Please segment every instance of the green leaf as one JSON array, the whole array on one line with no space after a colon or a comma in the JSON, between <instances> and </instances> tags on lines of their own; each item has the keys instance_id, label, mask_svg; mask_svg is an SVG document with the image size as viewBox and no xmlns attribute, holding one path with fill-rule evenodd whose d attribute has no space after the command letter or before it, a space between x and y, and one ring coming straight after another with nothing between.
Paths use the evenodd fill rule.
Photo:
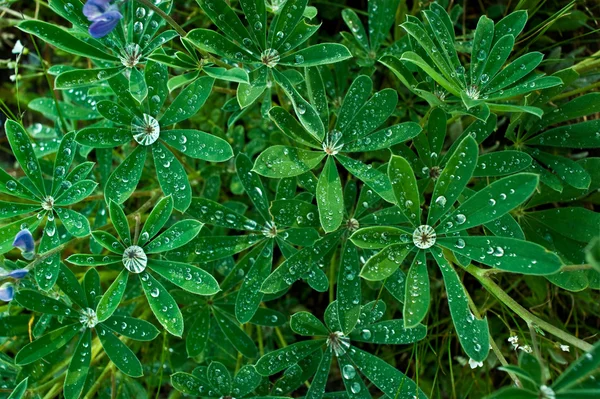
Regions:
<instances>
[{"instance_id":1,"label":"green leaf","mask_svg":"<svg viewBox=\"0 0 600 399\"><path fill-rule=\"evenodd\" d=\"M99 274L96 269L92 268L87 271L84 276L82 285L85 292L88 305L93 308L97 307L97 294L101 293L100 278Z\"/></svg>"},{"instance_id":2,"label":"green leaf","mask_svg":"<svg viewBox=\"0 0 600 399\"><path fill-rule=\"evenodd\" d=\"M286 199L284 200L276 200L271 203L271 211L273 215L273 220L277 226L294 227L319 227L318 208L314 205L300 200L290 199Z\"/></svg>"},{"instance_id":3,"label":"green leaf","mask_svg":"<svg viewBox=\"0 0 600 399\"><path fill-rule=\"evenodd\" d=\"M262 234L252 234L250 235L228 236L199 236L194 242L195 246L195 255L192 261L201 262L207 262L213 260L221 259L238 253L254 245L265 238Z\"/></svg>"},{"instance_id":4,"label":"green leaf","mask_svg":"<svg viewBox=\"0 0 600 399\"><path fill-rule=\"evenodd\" d=\"M233 390L238 396L243 397L249 394L253 391L261 384L262 378L257 372L254 365L245 365L238 371L234 378L233 383Z\"/></svg>"},{"instance_id":5,"label":"green leaf","mask_svg":"<svg viewBox=\"0 0 600 399\"><path fill-rule=\"evenodd\" d=\"M258 351L253 339L248 336L239 326L238 324L231 320L228 315L217 307L213 307L213 312L218 325L232 345L244 356L248 358L256 358Z\"/></svg>"},{"instance_id":6,"label":"green leaf","mask_svg":"<svg viewBox=\"0 0 600 399\"><path fill-rule=\"evenodd\" d=\"M46 191L39 162L35 154L29 135L22 126L18 123L9 119L7 119L5 123L5 128L6 134L14 155L22 170L34 185L40 195L45 195Z\"/></svg>"},{"instance_id":7,"label":"green leaf","mask_svg":"<svg viewBox=\"0 0 600 399\"><path fill-rule=\"evenodd\" d=\"M104 248L116 254L122 255L125 249L122 243L115 237L111 234L101 230L91 232L92 237L96 240L98 244Z\"/></svg>"},{"instance_id":8,"label":"green leaf","mask_svg":"<svg viewBox=\"0 0 600 399\"><path fill-rule=\"evenodd\" d=\"M403 311L404 319L404 327L409 328L417 326L426 316L430 305L430 284L425 251L418 251L414 259L406 277L406 291Z\"/></svg>"},{"instance_id":9,"label":"green leaf","mask_svg":"<svg viewBox=\"0 0 600 399\"><path fill-rule=\"evenodd\" d=\"M261 1L249 0L240 0L240 4L250 28L248 31L260 48L266 48L266 39L267 15L265 3Z\"/></svg>"},{"instance_id":10,"label":"green leaf","mask_svg":"<svg viewBox=\"0 0 600 399\"><path fill-rule=\"evenodd\" d=\"M532 159L528 154L518 151L501 151L484 154L478 157L477 166L473 174L474 177L492 177L508 175L524 170L531 165Z\"/></svg>"},{"instance_id":11,"label":"green leaf","mask_svg":"<svg viewBox=\"0 0 600 399\"><path fill-rule=\"evenodd\" d=\"M141 146L137 146L133 151L114 171L110 176L106 184L104 193L106 202L114 201L120 204L127 200L135 190L143 171L147 152L145 147Z\"/></svg>"},{"instance_id":12,"label":"green leaf","mask_svg":"<svg viewBox=\"0 0 600 399\"><path fill-rule=\"evenodd\" d=\"M476 361L482 361L486 359L489 351L489 340L490 334L486 318L480 319L474 316L469 307L469 297L464 287L452 265L445 259L441 250L436 247L433 251L434 257L441 270L448 298L448 302L453 322L457 332L461 345L469 357Z\"/></svg>"},{"instance_id":13,"label":"green leaf","mask_svg":"<svg viewBox=\"0 0 600 399\"><path fill-rule=\"evenodd\" d=\"M45 314L50 314L58 316L71 317L76 317L75 313L71 308L60 301L42 294L40 292L28 289L21 289L14 295L14 300L21 306L33 311Z\"/></svg>"},{"instance_id":14,"label":"green leaf","mask_svg":"<svg viewBox=\"0 0 600 399\"><path fill-rule=\"evenodd\" d=\"M208 383L204 378L202 379L198 378L198 376L182 372L177 372L171 375L170 380L172 386L179 391L194 396L202 394L208 394L210 387Z\"/></svg>"},{"instance_id":15,"label":"green leaf","mask_svg":"<svg viewBox=\"0 0 600 399\"><path fill-rule=\"evenodd\" d=\"M123 125L127 126L126 130L129 131L132 122L135 116L125 108L120 106L118 103L112 101L104 100L98 102L96 106L99 113L104 117L114 123ZM104 128L108 135L115 128ZM131 133L128 134L131 140ZM86 129L81 130L85 131Z\"/></svg>"},{"instance_id":16,"label":"green leaf","mask_svg":"<svg viewBox=\"0 0 600 399\"><path fill-rule=\"evenodd\" d=\"M100 300L96 308L96 313L99 321L101 322L107 320L115 311L123 298L127 285L129 275L129 271L127 269L123 269L107 290Z\"/></svg>"},{"instance_id":17,"label":"green leaf","mask_svg":"<svg viewBox=\"0 0 600 399\"><path fill-rule=\"evenodd\" d=\"M19 365L26 365L34 362L61 348L65 345L80 331L81 323L77 322L57 329L50 332L23 347L17 354L15 358L15 363Z\"/></svg>"},{"instance_id":18,"label":"green leaf","mask_svg":"<svg viewBox=\"0 0 600 399\"><path fill-rule=\"evenodd\" d=\"M97 183L91 180L82 180L72 185L68 188L59 196L55 200L55 205L60 206L66 206L71 205L77 203L81 201L90 195L95 189L98 185Z\"/></svg>"},{"instance_id":19,"label":"green leaf","mask_svg":"<svg viewBox=\"0 0 600 399\"><path fill-rule=\"evenodd\" d=\"M553 390L562 391L572 387L583 378L597 370L600 364L600 343L596 343L591 350L574 362L557 378L551 386Z\"/></svg>"},{"instance_id":20,"label":"green leaf","mask_svg":"<svg viewBox=\"0 0 600 399\"><path fill-rule=\"evenodd\" d=\"M233 229L255 231L261 229L256 221L249 219L233 210L229 207L201 197L192 198L191 206L186 210L186 214L203 223L216 226Z\"/></svg>"},{"instance_id":21,"label":"green leaf","mask_svg":"<svg viewBox=\"0 0 600 399\"><path fill-rule=\"evenodd\" d=\"M22 399L26 393L26 392L28 385L28 380L29 376L20 382L19 383L8 397L7 399Z\"/></svg>"},{"instance_id":22,"label":"green leaf","mask_svg":"<svg viewBox=\"0 0 600 399\"><path fill-rule=\"evenodd\" d=\"M342 375L342 379L347 393L347 397L359 399L370 399L372 397L360 374L357 371L350 358L344 354L341 356L336 356L337 362Z\"/></svg>"},{"instance_id":23,"label":"green leaf","mask_svg":"<svg viewBox=\"0 0 600 399\"><path fill-rule=\"evenodd\" d=\"M260 254L250 268L240 288L236 299L235 308L235 313L237 320L241 323L246 323L252 319L258 308L263 298L263 294L260 289L265 279L269 276L273 261L273 240L269 240L267 244L262 250Z\"/></svg>"},{"instance_id":24,"label":"green leaf","mask_svg":"<svg viewBox=\"0 0 600 399\"><path fill-rule=\"evenodd\" d=\"M13 249L12 244L17 233L22 229L21 226L27 226L32 232L39 223L36 215L24 219L18 220L3 226L0 229L0 252L5 253Z\"/></svg>"},{"instance_id":25,"label":"green leaf","mask_svg":"<svg viewBox=\"0 0 600 399\"><path fill-rule=\"evenodd\" d=\"M109 203L109 213L112 224L120 238L125 245L131 245L132 243L130 231L130 226L127 218L121 206L115 202L111 200ZM111 242L111 247L115 248L112 244Z\"/></svg>"},{"instance_id":26,"label":"green leaf","mask_svg":"<svg viewBox=\"0 0 600 399\"><path fill-rule=\"evenodd\" d=\"M343 10L341 14L344 21L350 30L356 40L362 48L363 50L368 51L370 46L368 37L364 26L357 14L351 9L347 8Z\"/></svg>"},{"instance_id":27,"label":"green leaf","mask_svg":"<svg viewBox=\"0 0 600 399\"><path fill-rule=\"evenodd\" d=\"M416 137L422 130L418 124L410 122L403 123L384 128L366 136L366 137L348 143L344 145L343 150L345 152L368 152L385 149L397 144L402 143Z\"/></svg>"},{"instance_id":28,"label":"green leaf","mask_svg":"<svg viewBox=\"0 0 600 399\"><path fill-rule=\"evenodd\" d=\"M62 263L60 265L60 273L57 282L58 287L63 291L70 300L78 305L82 308L88 308L88 303L84 291L77 278L71 270Z\"/></svg>"},{"instance_id":29,"label":"green leaf","mask_svg":"<svg viewBox=\"0 0 600 399\"><path fill-rule=\"evenodd\" d=\"M306 130L316 138L322 140L325 136L325 128L319 114L312 105L305 100L298 92L288 78L283 74L274 69L272 71L275 80L283 90L291 102L297 116L299 120Z\"/></svg>"},{"instance_id":30,"label":"green leaf","mask_svg":"<svg viewBox=\"0 0 600 399\"><path fill-rule=\"evenodd\" d=\"M326 339L320 339L316 340L311 340L301 341L280 349L273 351L267 353L259 359L255 366L258 373L264 376L270 376L291 366L297 363L317 350L326 343Z\"/></svg>"},{"instance_id":31,"label":"green leaf","mask_svg":"<svg viewBox=\"0 0 600 399\"><path fill-rule=\"evenodd\" d=\"M152 324L144 320L126 316L120 316L114 315L101 324L105 327L119 334L137 341L151 341L159 335L159 330Z\"/></svg>"},{"instance_id":32,"label":"green leaf","mask_svg":"<svg viewBox=\"0 0 600 399\"><path fill-rule=\"evenodd\" d=\"M145 79L148 86L148 97L150 100L148 103L150 115L158 115L169 93L167 84L169 75L168 74L168 70L166 66L160 63L148 61L144 70Z\"/></svg>"},{"instance_id":33,"label":"green leaf","mask_svg":"<svg viewBox=\"0 0 600 399\"><path fill-rule=\"evenodd\" d=\"M210 326L210 312L208 306L199 311L197 316L194 322L189 329L186 341L186 350L189 357L197 356L203 352L207 344Z\"/></svg>"},{"instance_id":34,"label":"green leaf","mask_svg":"<svg viewBox=\"0 0 600 399\"><path fill-rule=\"evenodd\" d=\"M192 195L191 186L184 167L181 163L165 145L161 143L157 143L151 147L158 179L162 190L165 195L173 197L174 205L175 209L183 212L190 206Z\"/></svg>"},{"instance_id":35,"label":"green leaf","mask_svg":"<svg viewBox=\"0 0 600 399\"><path fill-rule=\"evenodd\" d=\"M272 217L269 210L270 206L269 200L266 194L266 191L259 176L253 171L253 164L249 157L242 153L239 153L235 160L236 172L241 184L244 189L246 194L250 199L258 211L265 221L271 221Z\"/></svg>"},{"instance_id":36,"label":"green leaf","mask_svg":"<svg viewBox=\"0 0 600 399\"><path fill-rule=\"evenodd\" d=\"M237 98L239 105L242 109L247 107L255 102L267 88L268 68L263 65L250 72L249 78L250 84L242 83L239 84L237 90Z\"/></svg>"},{"instance_id":37,"label":"green leaf","mask_svg":"<svg viewBox=\"0 0 600 399\"><path fill-rule=\"evenodd\" d=\"M398 96L396 91L392 89L386 89L377 92L364 104L361 107L356 114L352 115L351 121L345 123L342 132L342 142L346 143L358 139L362 138L382 125L389 117L395 109L398 101Z\"/></svg>"},{"instance_id":38,"label":"green leaf","mask_svg":"<svg viewBox=\"0 0 600 399\"><path fill-rule=\"evenodd\" d=\"M486 61L489 57L490 50L494 33L494 22L483 14L479 20L476 29L472 46L470 70L471 84L476 85L480 85L480 78Z\"/></svg>"},{"instance_id":39,"label":"green leaf","mask_svg":"<svg viewBox=\"0 0 600 399\"><path fill-rule=\"evenodd\" d=\"M396 368L383 360L375 356L356 348L352 348L349 352L349 356L359 370L380 390L390 398L399 397L413 398L412 397L426 398L425 393L419 389L415 383Z\"/></svg>"},{"instance_id":40,"label":"green leaf","mask_svg":"<svg viewBox=\"0 0 600 399\"><path fill-rule=\"evenodd\" d=\"M285 2L271 23L268 34L268 40L271 48L278 48L282 46L286 37L290 36L296 26L302 18L308 2L308 0L291 0Z\"/></svg>"},{"instance_id":41,"label":"green leaf","mask_svg":"<svg viewBox=\"0 0 600 399\"><path fill-rule=\"evenodd\" d=\"M401 242L408 243L410 240L406 231L395 227L381 226L373 226L360 229L353 234L349 239L358 247L368 249L379 249L387 247L391 244Z\"/></svg>"},{"instance_id":42,"label":"green leaf","mask_svg":"<svg viewBox=\"0 0 600 399\"><path fill-rule=\"evenodd\" d=\"M224 36L212 30L204 29L194 29L189 31L185 39L201 50L238 62L245 63L252 63L258 60L251 56L246 51Z\"/></svg>"},{"instance_id":43,"label":"green leaf","mask_svg":"<svg viewBox=\"0 0 600 399\"><path fill-rule=\"evenodd\" d=\"M372 165L367 165L359 161L340 154L335 155L337 161L353 175L362 181L386 201L395 204L396 201L393 192L392 187L387 175L377 169L372 167Z\"/></svg>"},{"instance_id":44,"label":"green leaf","mask_svg":"<svg viewBox=\"0 0 600 399\"><path fill-rule=\"evenodd\" d=\"M297 142L319 150L322 149L320 141L307 131L288 111L281 107L276 106L269 110L269 117L282 132L289 137Z\"/></svg>"},{"instance_id":45,"label":"green leaf","mask_svg":"<svg viewBox=\"0 0 600 399\"><path fill-rule=\"evenodd\" d=\"M329 331L318 318L311 313L304 311L301 312L298 312L291 316L290 321L290 327L294 333L305 336L329 336Z\"/></svg>"},{"instance_id":46,"label":"green leaf","mask_svg":"<svg viewBox=\"0 0 600 399\"><path fill-rule=\"evenodd\" d=\"M587 189L591 183L591 177L587 171L580 165L574 161L568 158L554 155L541 151L534 151L532 155L536 159L554 171L561 180L574 187L580 189Z\"/></svg>"},{"instance_id":47,"label":"green leaf","mask_svg":"<svg viewBox=\"0 0 600 399\"><path fill-rule=\"evenodd\" d=\"M598 234L598 226L600 226L600 214L582 207L567 207L563 208L558 208L526 213L526 220L533 219L541 224L563 236L586 244L592 241Z\"/></svg>"},{"instance_id":48,"label":"green leaf","mask_svg":"<svg viewBox=\"0 0 600 399\"><path fill-rule=\"evenodd\" d=\"M43 262L36 266L35 271L35 279L42 290L47 291L53 287L59 275L60 265L60 252L56 252L46 258ZM39 250L40 253L44 253L56 248L60 245L59 234L57 234L57 230L55 220L48 220L47 218L45 227L40 241Z\"/></svg>"},{"instance_id":49,"label":"green leaf","mask_svg":"<svg viewBox=\"0 0 600 399\"><path fill-rule=\"evenodd\" d=\"M507 66L486 85L484 86L483 90L487 93L493 93L511 85L527 75L537 67L541 62L543 58L543 54L538 52L532 52L522 56L515 60Z\"/></svg>"},{"instance_id":50,"label":"green leaf","mask_svg":"<svg viewBox=\"0 0 600 399\"><path fill-rule=\"evenodd\" d=\"M122 264L122 256L95 255L81 254L75 254L70 256L66 259L68 262L78 266L86 266L90 267L111 265L116 264Z\"/></svg>"},{"instance_id":51,"label":"green leaf","mask_svg":"<svg viewBox=\"0 0 600 399\"><path fill-rule=\"evenodd\" d=\"M360 314L361 290L361 282L359 276L360 270L359 255L356 247L351 242L346 242L343 249L337 281L337 302L339 318L343 333L347 335L353 330L358 320Z\"/></svg>"},{"instance_id":52,"label":"green leaf","mask_svg":"<svg viewBox=\"0 0 600 399\"><path fill-rule=\"evenodd\" d=\"M214 79L210 77L200 77L181 92L167 109L159 120L161 127L168 126L187 119L196 114L206 101L211 93L214 82Z\"/></svg>"},{"instance_id":53,"label":"green leaf","mask_svg":"<svg viewBox=\"0 0 600 399\"><path fill-rule=\"evenodd\" d=\"M65 379L63 390L65 399L77 399L82 393L88 374L91 361L92 347L91 329L86 329L81 336L77 346L73 354L73 357L69 365Z\"/></svg>"},{"instance_id":54,"label":"green leaf","mask_svg":"<svg viewBox=\"0 0 600 399\"><path fill-rule=\"evenodd\" d=\"M525 202L533 193L536 190L539 180L537 175L529 173L520 173L496 181L471 196L465 201L455 210L445 217L440 223L437 233L444 233L445 234L464 230L490 222L502 216Z\"/></svg>"},{"instance_id":55,"label":"green leaf","mask_svg":"<svg viewBox=\"0 0 600 399\"><path fill-rule=\"evenodd\" d=\"M288 147L278 145L269 147L258 156L255 162L253 171L263 176L273 178L281 178L297 176L314 168L322 161L326 154L323 152L319 152L300 149L293 147Z\"/></svg>"},{"instance_id":56,"label":"green leaf","mask_svg":"<svg viewBox=\"0 0 600 399\"><path fill-rule=\"evenodd\" d=\"M399 0L383 0L385 1L373 2L368 3L369 8L368 19L371 49L376 52L388 36L396 15L399 3Z\"/></svg>"},{"instance_id":57,"label":"green leaf","mask_svg":"<svg viewBox=\"0 0 600 399\"><path fill-rule=\"evenodd\" d=\"M282 57L278 64L283 65L297 67L310 67L330 64L343 61L352 57L351 53L344 45L335 43L324 43L307 47L286 56Z\"/></svg>"},{"instance_id":58,"label":"green leaf","mask_svg":"<svg viewBox=\"0 0 600 399\"><path fill-rule=\"evenodd\" d=\"M378 281L386 279L395 272L411 250L413 246L412 242L411 244L393 244L386 247L377 254L368 259L361 271L360 276L366 280L371 281Z\"/></svg>"},{"instance_id":59,"label":"green leaf","mask_svg":"<svg viewBox=\"0 0 600 399\"><path fill-rule=\"evenodd\" d=\"M478 237L470 236L461 236L459 237L450 237L438 238L437 243L442 246L478 262L499 269L516 273L536 275L543 275L552 274L558 271L562 265L560 258L554 253L548 251L543 247L534 243L511 238L503 237L482 236Z\"/></svg>"},{"instance_id":60,"label":"green leaf","mask_svg":"<svg viewBox=\"0 0 600 399\"><path fill-rule=\"evenodd\" d=\"M432 197L432 202L429 211L427 222L428 225L433 226L445 213L449 211L454 203L467 185L473 174L477 163L478 149L477 143L471 136L467 136L459 144L452 155L448 160L440 176L436 181Z\"/></svg>"},{"instance_id":61,"label":"green leaf","mask_svg":"<svg viewBox=\"0 0 600 399\"><path fill-rule=\"evenodd\" d=\"M212 361L208 366L207 375L208 380L212 387L220 394L225 396L231 394L232 385L232 381L231 376L227 368L221 363L216 361Z\"/></svg>"},{"instance_id":62,"label":"green leaf","mask_svg":"<svg viewBox=\"0 0 600 399\"><path fill-rule=\"evenodd\" d=\"M323 357L322 357L316 372L308 390L306 394L305 399L319 399L324 397L328 378L331 366L332 360L332 350L329 346L325 351Z\"/></svg>"},{"instance_id":63,"label":"green leaf","mask_svg":"<svg viewBox=\"0 0 600 399\"><path fill-rule=\"evenodd\" d=\"M421 214L420 201L420 196L414 172L408 161L402 157L392 155L388 167L388 174L397 204L402 212L411 222L415 227L420 225Z\"/></svg>"},{"instance_id":64,"label":"green leaf","mask_svg":"<svg viewBox=\"0 0 600 399\"><path fill-rule=\"evenodd\" d=\"M79 130L76 136L77 143L94 148L112 148L117 147L132 141L132 134L130 128L117 127L115 128L90 127Z\"/></svg>"},{"instance_id":65,"label":"green leaf","mask_svg":"<svg viewBox=\"0 0 600 399\"><path fill-rule=\"evenodd\" d=\"M71 234L77 237L84 237L90 234L90 228L89 223L86 217L77 212L70 209L62 208L54 208L54 210L59 217L69 234ZM54 239L58 244L58 238Z\"/></svg>"},{"instance_id":66,"label":"green leaf","mask_svg":"<svg viewBox=\"0 0 600 399\"><path fill-rule=\"evenodd\" d=\"M485 60L482 72L480 76L480 83L481 81L481 76L487 77L487 79L496 75L504 66L509 57L515 43L515 39L512 35L508 34L499 39L493 46Z\"/></svg>"},{"instance_id":67,"label":"green leaf","mask_svg":"<svg viewBox=\"0 0 600 399\"><path fill-rule=\"evenodd\" d=\"M570 124L550 129L526 141L527 144L534 145L540 145L552 147L571 148L600 148L600 137L594 133L600 130L600 120L591 120L574 124Z\"/></svg>"},{"instance_id":68,"label":"green leaf","mask_svg":"<svg viewBox=\"0 0 600 399\"><path fill-rule=\"evenodd\" d=\"M144 250L147 254L166 252L180 247L186 244L195 238L200 231L203 225L201 222L193 219L185 219L177 222L170 227L155 238L145 245Z\"/></svg>"},{"instance_id":69,"label":"green leaf","mask_svg":"<svg viewBox=\"0 0 600 399\"><path fill-rule=\"evenodd\" d=\"M75 133L70 132L63 136L54 162L54 169L51 193L55 196L61 188L61 184L67 176L69 169L73 162L75 156L75 152L77 148L77 144L75 141Z\"/></svg>"},{"instance_id":70,"label":"green leaf","mask_svg":"<svg viewBox=\"0 0 600 399\"><path fill-rule=\"evenodd\" d=\"M388 320L368 325L364 325L350 334L351 341L357 341L378 344L403 345L417 342L425 338L427 334L427 328L421 324L416 323L410 327L405 326L407 320L396 319L392 320Z\"/></svg>"},{"instance_id":71,"label":"green leaf","mask_svg":"<svg viewBox=\"0 0 600 399\"><path fill-rule=\"evenodd\" d=\"M343 195L341 181L333 157L328 157L320 176L317 186L317 201L320 220L324 230L327 233L337 230L343 221L344 212Z\"/></svg>"},{"instance_id":72,"label":"green leaf","mask_svg":"<svg viewBox=\"0 0 600 399\"><path fill-rule=\"evenodd\" d=\"M36 20L25 20L18 25L19 29L27 33L33 34L41 39L45 42L69 53L102 61L115 62L120 62L117 58L75 37L57 25Z\"/></svg>"},{"instance_id":73,"label":"green leaf","mask_svg":"<svg viewBox=\"0 0 600 399\"><path fill-rule=\"evenodd\" d=\"M96 328L101 344L109 359L114 363L117 368L127 375L133 377L141 377L143 374L143 370L142 365L133 352L118 338L114 335L112 331L106 328L102 324L98 324L95 328Z\"/></svg>"},{"instance_id":74,"label":"green leaf","mask_svg":"<svg viewBox=\"0 0 600 399\"><path fill-rule=\"evenodd\" d=\"M498 22L495 26L494 42L495 42L502 37L508 34L512 35L514 39L521 33L527 21L528 17L527 11L523 10L519 10L511 13Z\"/></svg>"},{"instance_id":75,"label":"green leaf","mask_svg":"<svg viewBox=\"0 0 600 399\"><path fill-rule=\"evenodd\" d=\"M141 230L139 240L136 245L143 246L157 234L164 226L169 219L173 209L173 200L171 196L167 196L158 201L147 218Z\"/></svg>"},{"instance_id":76,"label":"green leaf","mask_svg":"<svg viewBox=\"0 0 600 399\"><path fill-rule=\"evenodd\" d=\"M151 309L154 314L163 327L170 333L178 337L182 337L184 326L184 321L180 310L176 302L173 298L160 282L147 272L142 272L140 275L141 284Z\"/></svg>"},{"instance_id":77,"label":"green leaf","mask_svg":"<svg viewBox=\"0 0 600 399\"><path fill-rule=\"evenodd\" d=\"M352 83L345 96L336 121L336 130L343 131L347 130L346 128L353 120L360 110L368 100L373 88L373 82L367 75L359 75Z\"/></svg>"},{"instance_id":78,"label":"green leaf","mask_svg":"<svg viewBox=\"0 0 600 399\"><path fill-rule=\"evenodd\" d=\"M314 246L304 248L285 260L278 268L274 270L262 284L261 291L265 293L276 293L288 287L303 276L310 269L311 265L316 264L330 251L337 242L343 231L328 234L322 238L315 242Z\"/></svg>"},{"instance_id":79,"label":"green leaf","mask_svg":"<svg viewBox=\"0 0 600 399\"><path fill-rule=\"evenodd\" d=\"M189 292L201 295L213 295L220 291L218 283L211 274L200 268L188 264L170 261L164 261L153 259L148 260L148 267L155 272L167 280Z\"/></svg>"},{"instance_id":80,"label":"green leaf","mask_svg":"<svg viewBox=\"0 0 600 399\"><path fill-rule=\"evenodd\" d=\"M16 197L26 199L32 200L37 202L36 195L27 187L21 183L13 177L0 168L0 192Z\"/></svg>"},{"instance_id":81,"label":"green leaf","mask_svg":"<svg viewBox=\"0 0 600 399\"><path fill-rule=\"evenodd\" d=\"M174 148L186 155L193 158L202 159L211 162L223 162L228 160L233 157L233 150L228 142L214 135L197 130L185 129L187 130L170 130L161 134L161 139Z\"/></svg>"}]
</instances>

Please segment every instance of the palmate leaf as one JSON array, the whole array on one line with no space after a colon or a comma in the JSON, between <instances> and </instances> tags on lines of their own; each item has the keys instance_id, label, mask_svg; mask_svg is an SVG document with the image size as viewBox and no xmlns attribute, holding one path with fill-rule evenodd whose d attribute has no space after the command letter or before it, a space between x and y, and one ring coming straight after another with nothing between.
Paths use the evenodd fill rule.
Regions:
<instances>
[{"instance_id":1,"label":"palmate leaf","mask_svg":"<svg viewBox=\"0 0 600 399\"><path fill-rule=\"evenodd\" d=\"M19 382L19 383L8 397L7 399L22 399L26 393L26 392L28 385L28 377Z\"/></svg>"},{"instance_id":2,"label":"palmate leaf","mask_svg":"<svg viewBox=\"0 0 600 399\"><path fill-rule=\"evenodd\" d=\"M404 319L404 327L413 327L419 324L425 317L429 308L430 300L430 291L429 276L427 268L426 255L426 251L418 251L414 258L406 277L406 291L403 311Z\"/></svg>"},{"instance_id":3,"label":"palmate leaf","mask_svg":"<svg viewBox=\"0 0 600 399\"><path fill-rule=\"evenodd\" d=\"M103 326L119 334L137 341L151 341L159 335L160 331L151 323L140 319L127 316L120 316L114 315L102 323Z\"/></svg>"},{"instance_id":4,"label":"palmate leaf","mask_svg":"<svg viewBox=\"0 0 600 399\"><path fill-rule=\"evenodd\" d=\"M255 162L253 171L263 176L273 178L281 178L297 176L309 171L318 165L326 155L325 152L319 152L300 149L293 147L286 147L278 145L268 148L259 155Z\"/></svg>"},{"instance_id":5,"label":"palmate leaf","mask_svg":"<svg viewBox=\"0 0 600 399\"><path fill-rule=\"evenodd\" d=\"M99 321L101 322L107 320L114 313L121 301L125 292L129 275L129 271L124 268L115 280L114 280L100 300L96 308L96 313Z\"/></svg>"},{"instance_id":6,"label":"palmate leaf","mask_svg":"<svg viewBox=\"0 0 600 399\"><path fill-rule=\"evenodd\" d=\"M415 227L420 225L421 213L419 191L414 173L412 168L407 160L398 156L392 156L388 165L388 174L393 190L397 205L405 216L408 218Z\"/></svg>"},{"instance_id":7,"label":"palmate leaf","mask_svg":"<svg viewBox=\"0 0 600 399\"><path fill-rule=\"evenodd\" d=\"M218 283L211 274L198 267L183 263L168 261L163 261L152 259L148 261L148 267L161 276L172 283L182 288L187 291L200 295L213 295L220 291Z\"/></svg>"},{"instance_id":8,"label":"palmate leaf","mask_svg":"<svg viewBox=\"0 0 600 399\"><path fill-rule=\"evenodd\" d=\"M173 197L174 205L175 209L184 212L189 206L191 202L192 194L191 186L184 167L181 163L167 147L159 142L152 145L152 152L154 159L157 175L161 188L165 194Z\"/></svg>"},{"instance_id":9,"label":"palmate leaf","mask_svg":"<svg viewBox=\"0 0 600 399\"><path fill-rule=\"evenodd\" d=\"M186 344L186 350L189 357L200 355L204 350L208 341L208 336L210 328L210 311L207 306L199 311L194 322L188 329Z\"/></svg>"},{"instance_id":10,"label":"palmate leaf","mask_svg":"<svg viewBox=\"0 0 600 399\"><path fill-rule=\"evenodd\" d=\"M214 361L209 364L207 371L207 377L212 387L220 394L224 396L230 394L232 389L232 381L231 376L226 366L219 362Z\"/></svg>"},{"instance_id":11,"label":"palmate leaf","mask_svg":"<svg viewBox=\"0 0 600 399\"><path fill-rule=\"evenodd\" d=\"M337 297L338 313L343 333L347 335L353 330L358 320L360 313L361 291L361 282L359 277L360 269L359 257L357 249L352 242L346 242L343 248L337 282Z\"/></svg>"},{"instance_id":12,"label":"palmate leaf","mask_svg":"<svg viewBox=\"0 0 600 399\"><path fill-rule=\"evenodd\" d=\"M307 336L326 336L330 333L325 326L317 317L312 314L308 312L296 312L290 319L290 328L296 333L300 335Z\"/></svg>"}]
</instances>

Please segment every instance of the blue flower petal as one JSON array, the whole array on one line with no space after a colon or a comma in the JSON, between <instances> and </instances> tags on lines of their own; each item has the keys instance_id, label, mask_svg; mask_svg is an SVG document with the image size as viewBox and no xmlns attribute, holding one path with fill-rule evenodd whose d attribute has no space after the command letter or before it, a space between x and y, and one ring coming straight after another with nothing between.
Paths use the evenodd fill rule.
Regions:
<instances>
[{"instance_id":1,"label":"blue flower petal","mask_svg":"<svg viewBox=\"0 0 600 399\"><path fill-rule=\"evenodd\" d=\"M109 10L110 4L110 0L88 0L83 8L83 14L87 17L89 21L94 21L107 11Z\"/></svg>"},{"instance_id":2,"label":"blue flower petal","mask_svg":"<svg viewBox=\"0 0 600 399\"><path fill-rule=\"evenodd\" d=\"M1 286L0 287L0 300L5 302L9 302L13 299L14 295L14 288L13 284L9 283L6 283Z\"/></svg>"},{"instance_id":3,"label":"blue flower petal","mask_svg":"<svg viewBox=\"0 0 600 399\"><path fill-rule=\"evenodd\" d=\"M115 28L119 21L123 17L121 13L117 11L110 11L105 13L100 17L95 20L89 27L89 32L91 36L97 39L105 36L109 33Z\"/></svg>"},{"instance_id":4,"label":"blue flower petal","mask_svg":"<svg viewBox=\"0 0 600 399\"><path fill-rule=\"evenodd\" d=\"M6 276L16 279L21 279L25 277L28 273L28 270L26 269L15 269L17 270L13 270L6 274Z\"/></svg>"},{"instance_id":5,"label":"blue flower petal","mask_svg":"<svg viewBox=\"0 0 600 399\"><path fill-rule=\"evenodd\" d=\"M31 259L24 255L26 254L35 254L35 243L33 237L31 233L28 229L21 229L17 234L13 242L12 246L20 249L26 259Z\"/></svg>"}]
</instances>

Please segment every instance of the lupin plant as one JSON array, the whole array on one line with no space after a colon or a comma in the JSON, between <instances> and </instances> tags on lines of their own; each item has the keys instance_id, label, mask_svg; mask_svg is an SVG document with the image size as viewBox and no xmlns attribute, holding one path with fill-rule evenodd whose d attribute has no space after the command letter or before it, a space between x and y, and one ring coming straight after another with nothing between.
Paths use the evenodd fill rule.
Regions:
<instances>
[{"instance_id":1,"label":"lupin plant","mask_svg":"<svg viewBox=\"0 0 600 399\"><path fill-rule=\"evenodd\" d=\"M5 137L0 165L0 394L12 399L196 397L213 399L428 398L545 399L598 397L600 257L599 253L600 121L598 41L592 37L598 6L589 2L460 2L257 0L14 0L0 4L0 69L9 73L0 84L0 119Z\"/></svg>"}]
</instances>

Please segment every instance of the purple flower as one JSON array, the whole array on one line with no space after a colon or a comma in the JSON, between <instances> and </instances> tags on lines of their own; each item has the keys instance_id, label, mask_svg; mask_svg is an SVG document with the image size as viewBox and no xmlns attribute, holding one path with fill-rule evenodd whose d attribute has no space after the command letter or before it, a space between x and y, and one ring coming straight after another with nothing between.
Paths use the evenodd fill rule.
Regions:
<instances>
[{"instance_id":1,"label":"purple flower","mask_svg":"<svg viewBox=\"0 0 600 399\"><path fill-rule=\"evenodd\" d=\"M95 38L100 38L105 36L113 30L123 16L115 5L110 4L110 0L88 0L83 7L83 13L88 19L92 23L89 28L90 35Z\"/></svg>"},{"instance_id":2,"label":"purple flower","mask_svg":"<svg viewBox=\"0 0 600 399\"><path fill-rule=\"evenodd\" d=\"M14 295L14 287L12 283L5 283L0 286L0 300L5 302L9 302L13 299Z\"/></svg>"},{"instance_id":3,"label":"purple flower","mask_svg":"<svg viewBox=\"0 0 600 399\"><path fill-rule=\"evenodd\" d=\"M14 242L13 240L12 246L20 249L23 257L28 260L34 259L35 251L35 243L32 235L30 231L26 228L19 231L15 237Z\"/></svg>"}]
</instances>

